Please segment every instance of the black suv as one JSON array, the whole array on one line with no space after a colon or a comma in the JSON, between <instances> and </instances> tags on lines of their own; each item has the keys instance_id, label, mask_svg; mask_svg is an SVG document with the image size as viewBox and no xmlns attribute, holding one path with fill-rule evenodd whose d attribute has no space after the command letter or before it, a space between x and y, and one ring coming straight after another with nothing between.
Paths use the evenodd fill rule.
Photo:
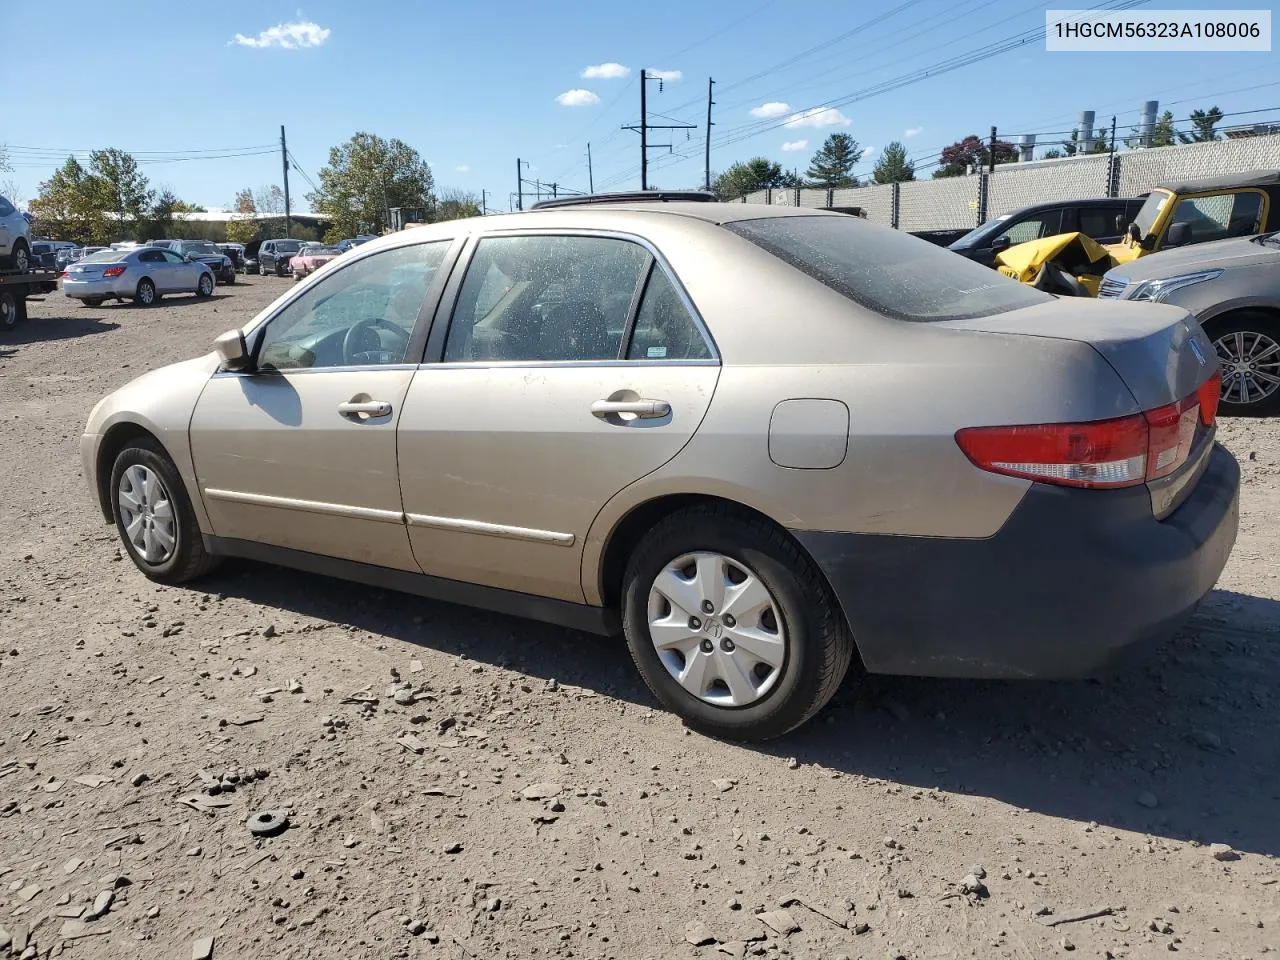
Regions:
<instances>
[{"instance_id":1,"label":"black suv","mask_svg":"<svg viewBox=\"0 0 1280 960\"><path fill-rule=\"evenodd\" d=\"M234 284L236 280L236 272L232 260L210 241L204 240L189 240L168 239L149 241L148 246L166 248L193 261L204 263L213 273L218 283Z\"/></svg>"},{"instance_id":2,"label":"black suv","mask_svg":"<svg viewBox=\"0 0 1280 960\"><path fill-rule=\"evenodd\" d=\"M258 250L258 272L262 275L274 274L278 276L287 276L291 272L290 261L301 249L301 241L294 239L264 240Z\"/></svg>"},{"instance_id":3,"label":"black suv","mask_svg":"<svg viewBox=\"0 0 1280 960\"><path fill-rule=\"evenodd\" d=\"M1100 243L1118 242L1129 224L1146 201L1144 196L1135 198L1105 198L1042 203L1022 208L990 220L949 244L949 249L977 262L993 267L996 255L1010 246L1063 233L1081 232Z\"/></svg>"}]
</instances>

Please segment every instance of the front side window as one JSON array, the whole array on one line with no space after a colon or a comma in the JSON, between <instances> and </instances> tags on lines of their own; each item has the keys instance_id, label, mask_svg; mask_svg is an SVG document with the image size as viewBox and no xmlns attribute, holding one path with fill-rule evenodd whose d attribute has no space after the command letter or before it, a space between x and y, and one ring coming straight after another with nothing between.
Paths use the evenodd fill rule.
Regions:
<instances>
[{"instance_id":1,"label":"front side window","mask_svg":"<svg viewBox=\"0 0 1280 960\"><path fill-rule=\"evenodd\" d=\"M166 262L162 252L158 251L146 251L139 253L138 258L139 262L152 263L161 263ZM89 258L91 261L97 258Z\"/></svg>"},{"instance_id":2,"label":"front side window","mask_svg":"<svg viewBox=\"0 0 1280 960\"><path fill-rule=\"evenodd\" d=\"M1261 194L1255 191L1247 191L1180 199L1170 219L1170 226L1176 223L1185 223L1189 224L1192 243L1206 242L1233 236L1247 236L1255 232L1261 209Z\"/></svg>"},{"instance_id":3,"label":"front side window","mask_svg":"<svg viewBox=\"0 0 1280 960\"><path fill-rule=\"evenodd\" d=\"M829 215L752 218L726 224L726 228L849 299L889 318L926 322L983 317L1052 301L1051 296L938 246L891 229L874 226L856 218Z\"/></svg>"},{"instance_id":4,"label":"front side window","mask_svg":"<svg viewBox=\"0 0 1280 960\"><path fill-rule=\"evenodd\" d=\"M0 195L0 218L6 218L14 214L15 209L9 201Z\"/></svg>"},{"instance_id":5,"label":"front side window","mask_svg":"<svg viewBox=\"0 0 1280 960\"><path fill-rule=\"evenodd\" d=\"M1008 237L1011 246L1053 235L1059 232L1059 228L1061 221L1061 213L1057 210L1052 210L1022 220L1007 229L1001 236Z\"/></svg>"},{"instance_id":6,"label":"front side window","mask_svg":"<svg viewBox=\"0 0 1280 960\"><path fill-rule=\"evenodd\" d=\"M444 240L385 250L330 273L322 281L307 290L267 324L261 335L257 353L259 368L283 371L308 368L395 364L409 362L407 348L436 273L452 241Z\"/></svg>"},{"instance_id":7,"label":"front side window","mask_svg":"<svg viewBox=\"0 0 1280 960\"><path fill-rule=\"evenodd\" d=\"M159 252L165 262L172 264L179 264L185 262L184 258L180 255L171 250L167 249Z\"/></svg>"},{"instance_id":8,"label":"front side window","mask_svg":"<svg viewBox=\"0 0 1280 960\"><path fill-rule=\"evenodd\" d=\"M486 238L478 244L457 299L445 345L445 361L580 361L619 358L629 310L639 283L644 279L652 258L642 246L625 240L601 237L536 235Z\"/></svg>"},{"instance_id":9,"label":"front side window","mask_svg":"<svg viewBox=\"0 0 1280 960\"><path fill-rule=\"evenodd\" d=\"M1096 208L1081 209L1078 214L1079 224L1079 231L1094 239L1119 235L1120 231L1117 228L1117 217L1123 216L1123 208L1105 208Z\"/></svg>"}]
</instances>

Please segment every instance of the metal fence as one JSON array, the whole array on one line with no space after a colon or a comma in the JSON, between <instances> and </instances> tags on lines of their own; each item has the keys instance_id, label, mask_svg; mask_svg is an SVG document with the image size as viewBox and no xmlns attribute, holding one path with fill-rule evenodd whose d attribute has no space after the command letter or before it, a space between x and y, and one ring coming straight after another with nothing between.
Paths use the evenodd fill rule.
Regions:
<instances>
[{"instance_id":1,"label":"metal fence","mask_svg":"<svg viewBox=\"0 0 1280 960\"><path fill-rule=\"evenodd\" d=\"M860 207L871 222L911 231L971 228L988 219L1034 203L1108 196L1136 196L1162 183L1280 167L1280 135L1266 136L1117 152L1114 156L1105 154L997 165L995 173L838 189L780 188L758 191L743 198L743 202L814 208Z\"/></svg>"}]
</instances>

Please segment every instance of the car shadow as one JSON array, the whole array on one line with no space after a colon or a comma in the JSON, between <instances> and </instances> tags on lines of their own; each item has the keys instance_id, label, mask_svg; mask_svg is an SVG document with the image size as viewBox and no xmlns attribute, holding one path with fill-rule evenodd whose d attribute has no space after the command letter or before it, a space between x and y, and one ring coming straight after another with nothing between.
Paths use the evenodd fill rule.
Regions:
<instances>
[{"instance_id":1,"label":"car shadow","mask_svg":"<svg viewBox=\"0 0 1280 960\"><path fill-rule=\"evenodd\" d=\"M119 328L120 324L103 320L87 312L84 316L72 316L29 318L7 334L0 334L0 342L8 346L47 341L66 340L108 332Z\"/></svg>"},{"instance_id":2,"label":"car shadow","mask_svg":"<svg viewBox=\"0 0 1280 960\"><path fill-rule=\"evenodd\" d=\"M803 729L767 744L733 746L897 784L986 797L1037 813L1184 841L1225 842L1242 851L1280 856L1280 708L1280 601L1215 590L1175 639L1122 673L1100 680L1068 682L968 681L869 676L856 668L827 709ZM446 653L517 670L541 681L552 679L646 706L656 705L636 673L623 642L246 561L234 564L202 587L304 615L330 620Z\"/></svg>"},{"instance_id":3,"label":"car shadow","mask_svg":"<svg viewBox=\"0 0 1280 960\"><path fill-rule=\"evenodd\" d=\"M192 306L224 300L229 298L229 294L216 292L206 298L192 294L165 294L158 302L148 306L143 306L128 300L111 304L111 309L160 310Z\"/></svg>"}]
</instances>

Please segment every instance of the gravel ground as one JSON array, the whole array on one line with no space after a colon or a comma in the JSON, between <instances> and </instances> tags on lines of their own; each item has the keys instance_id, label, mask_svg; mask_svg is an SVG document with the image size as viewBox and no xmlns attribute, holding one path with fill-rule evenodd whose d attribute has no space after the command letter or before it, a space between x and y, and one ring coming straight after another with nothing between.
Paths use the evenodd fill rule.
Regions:
<instances>
[{"instance_id":1,"label":"gravel ground","mask_svg":"<svg viewBox=\"0 0 1280 960\"><path fill-rule=\"evenodd\" d=\"M759 749L702 739L653 706L620 643L269 567L237 562L190 589L157 588L121 558L113 529L103 524L81 479L77 445L87 410L103 394L147 369L196 354L269 301L289 281L252 277L206 301L175 297L154 308L83 308L56 295L32 306L30 322L0 339L0 531L0 946L31 940L22 957L183 958L212 936L214 958L791 957L1150 957L1255 958L1280 948L1280 697L1280 421L1225 421L1220 434L1244 467L1242 534L1219 586L1179 639L1127 672L1099 683L1009 684L876 678L853 680L807 730ZM286 811L289 828L271 839L255 839L245 821L259 810Z\"/></svg>"}]
</instances>

